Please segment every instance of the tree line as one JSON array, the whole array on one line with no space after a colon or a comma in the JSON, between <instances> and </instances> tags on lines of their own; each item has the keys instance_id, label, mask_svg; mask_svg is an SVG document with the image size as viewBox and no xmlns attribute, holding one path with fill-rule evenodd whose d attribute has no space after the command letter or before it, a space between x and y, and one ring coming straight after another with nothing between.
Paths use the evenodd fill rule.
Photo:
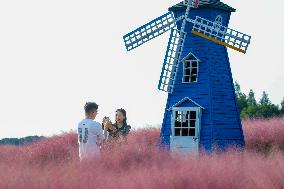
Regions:
<instances>
[{"instance_id":1,"label":"tree line","mask_svg":"<svg viewBox=\"0 0 284 189\"><path fill-rule=\"evenodd\" d=\"M284 115L284 97L280 105L276 105L271 102L267 94L264 90L259 101L256 101L254 92L251 88L248 94L249 95L247 95L241 91L241 89L240 85L236 82L235 83L235 92L238 106L241 118L243 119L248 118L267 118L279 116Z\"/></svg>"},{"instance_id":2,"label":"tree line","mask_svg":"<svg viewBox=\"0 0 284 189\"><path fill-rule=\"evenodd\" d=\"M4 138L1 140L0 141L0 145L16 145L18 146L28 144L44 139L46 137L40 136L26 136L28 137L20 138Z\"/></svg>"}]
</instances>

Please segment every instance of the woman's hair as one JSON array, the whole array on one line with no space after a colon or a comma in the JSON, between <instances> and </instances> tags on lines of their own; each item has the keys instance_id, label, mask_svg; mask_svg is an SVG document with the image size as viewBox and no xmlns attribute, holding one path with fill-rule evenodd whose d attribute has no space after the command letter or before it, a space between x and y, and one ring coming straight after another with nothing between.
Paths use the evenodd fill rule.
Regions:
<instances>
[{"instance_id":1,"label":"woman's hair","mask_svg":"<svg viewBox=\"0 0 284 189\"><path fill-rule=\"evenodd\" d=\"M125 118L123 121L123 124L126 125L127 125L127 118L126 111L122 108L118 109L117 108L116 112L121 112ZM117 124L117 123L116 122L116 124Z\"/></svg>"}]
</instances>

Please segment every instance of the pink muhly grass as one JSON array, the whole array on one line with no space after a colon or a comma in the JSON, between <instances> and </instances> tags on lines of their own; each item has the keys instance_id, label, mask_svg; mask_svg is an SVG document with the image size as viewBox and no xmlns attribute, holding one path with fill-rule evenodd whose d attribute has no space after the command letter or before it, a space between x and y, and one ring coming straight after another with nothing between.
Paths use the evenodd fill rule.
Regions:
<instances>
[{"instance_id":1,"label":"pink muhly grass","mask_svg":"<svg viewBox=\"0 0 284 189\"><path fill-rule=\"evenodd\" d=\"M21 151L22 151L23 155L28 159L30 163L35 164L43 164L52 162L61 163L59 162L64 162L77 157L78 155L78 150L77 135L74 133L66 133L59 136L55 136L51 138L48 138L36 143L22 147Z\"/></svg>"},{"instance_id":2,"label":"pink muhly grass","mask_svg":"<svg viewBox=\"0 0 284 189\"><path fill-rule=\"evenodd\" d=\"M242 152L235 150L230 150L225 153L214 153L210 155L202 154L194 156L182 156L159 150L159 135L160 131L157 129L147 129L132 131L128 138L127 142L123 142L105 146L101 156L91 160L79 162L78 157L78 150L77 137L75 133L64 134L59 136L55 136L23 147L5 146L0 146L0 189L90 189L97 188L108 189L112 188L139 189L196 188L200 189L231 188L242 188L246 189L257 188L263 189L272 188L279 189L284 187L284 156L282 152L275 149L265 156L264 156L254 149L256 142L265 143L271 139L265 137L273 138L272 132L268 135L262 134L263 138L256 140L253 136L254 133L259 135L258 130L261 126L250 127L258 122L258 120L251 121L247 120L244 124L245 136L250 138L246 140L248 148ZM273 120L261 121L267 128ZM282 140L276 140L273 144L281 144ZM252 136L247 135L252 132Z\"/></svg>"},{"instance_id":3,"label":"pink muhly grass","mask_svg":"<svg viewBox=\"0 0 284 189\"><path fill-rule=\"evenodd\" d=\"M284 117L277 117L279 118L265 119L249 119L244 121L243 124L245 139L247 147L245 148L250 149L256 151L268 153L275 148L284 151Z\"/></svg>"}]
</instances>

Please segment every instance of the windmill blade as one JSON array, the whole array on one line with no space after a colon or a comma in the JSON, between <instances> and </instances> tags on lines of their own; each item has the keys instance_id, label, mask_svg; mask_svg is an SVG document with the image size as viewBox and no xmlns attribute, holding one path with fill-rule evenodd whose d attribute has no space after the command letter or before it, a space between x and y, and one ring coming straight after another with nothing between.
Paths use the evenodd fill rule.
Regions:
<instances>
[{"instance_id":1,"label":"windmill blade","mask_svg":"<svg viewBox=\"0 0 284 189\"><path fill-rule=\"evenodd\" d=\"M175 82L176 74L183 46L184 40L186 36L186 33L179 30L173 29L172 28L165 57L163 66L158 86L158 89L167 92L171 93Z\"/></svg>"},{"instance_id":2,"label":"windmill blade","mask_svg":"<svg viewBox=\"0 0 284 189\"><path fill-rule=\"evenodd\" d=\"M123 37L125 44L127 50L129 51L139 46L156 37L162 34L175 27L175 21L173 13L169 12L165 14L140 27L137 29L129 33L124 36Z\"/></svg>"},{"instance_id":3,"label":"windmill blade","mask_svg":"<svg viewBox=\"0 0 284 189\"><path fill-rule=\"evenodd\" d=\"M165 58L158 86L158 89L167 92L172 93L174 87L176 76L176 74L182 51L183 51L183 46L186 35L185 29L187 20L186 19L188 18L191 5L192 5L193 0L188 0L187 3L187 7L184 16L177 18L179 19L183 19L181 27L181 30L172 29L169 41Z\"/></svg>"},{"instance_id":4,"label":"windmill blade","mask_svg":"<svg viewBox=\"0 0 284 189\"><path fill-rule=\"evenodd\" d=\"M245 34L229 28L223 26L215 22L213 22L197 16L195 20L193 21L194 25L192 31L192 33L217 43L228 47L243 53L245 54L250 43L251 36Z\"/></svg>"}]
</instances>

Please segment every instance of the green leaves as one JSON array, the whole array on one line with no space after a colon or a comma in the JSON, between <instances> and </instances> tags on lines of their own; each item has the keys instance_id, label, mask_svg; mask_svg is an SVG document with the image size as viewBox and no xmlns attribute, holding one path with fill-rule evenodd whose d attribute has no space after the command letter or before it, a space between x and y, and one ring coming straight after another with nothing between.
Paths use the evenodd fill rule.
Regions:
<instances>
[{"instance_id":1,"label":"green leaves","mask_svg":"<svg viewBox=\"0 0 284 189\"><path fill-rule=\"evenodd\" d=\"M240 86L236 81L235 86L235 92L238 106L241 118L266 118L278 116L284 114L284 97L281 103L281 109L278 105L274 105L270 100L267 93L264 90L262 96L258 104L255 98L255 94L253 90L251 89L248 95L244 94L241 90Z\"/></svg>"}]
</instances>

